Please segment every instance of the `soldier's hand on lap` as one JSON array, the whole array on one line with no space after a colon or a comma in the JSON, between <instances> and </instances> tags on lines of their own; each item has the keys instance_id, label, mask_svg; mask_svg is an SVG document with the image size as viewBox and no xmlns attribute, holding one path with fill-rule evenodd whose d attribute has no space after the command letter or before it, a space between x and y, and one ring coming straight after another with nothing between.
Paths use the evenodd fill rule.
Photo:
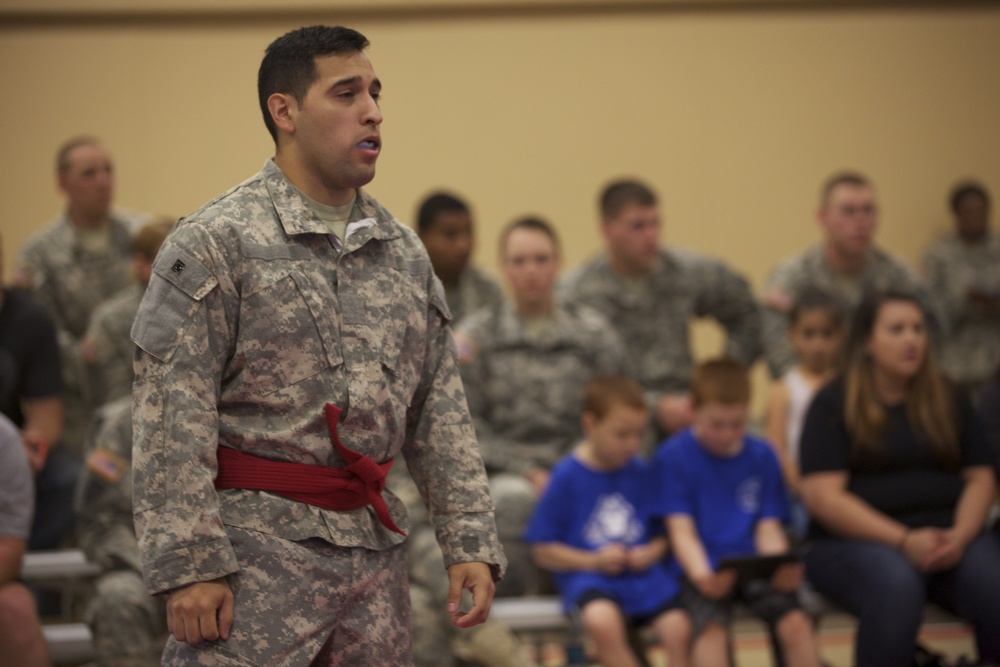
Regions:
<instances>
[{"instance_id":1,"label":"soldier's hand on lap","mask_svg":"<svg viewBox=\"0 0 1000 667\"><path fill-rule=\"evenodd\" d=\"M228 638L233 620L233 593L224 577L206 582L198 582L173 590L169 595L167 605L167 618L168 628L177 641L193 644L202 642Z\"/></svg>"}]
</instances>

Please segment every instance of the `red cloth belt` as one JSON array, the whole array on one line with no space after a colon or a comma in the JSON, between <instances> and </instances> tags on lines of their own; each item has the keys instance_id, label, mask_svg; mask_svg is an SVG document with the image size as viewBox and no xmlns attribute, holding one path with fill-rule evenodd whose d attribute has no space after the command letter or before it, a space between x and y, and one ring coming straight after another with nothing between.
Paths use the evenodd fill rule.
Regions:
<instances>
[{"instance_id":1,"label":"red cloth belt","mask_svg":"<svg viewBox=\"0 0 1000 667\"><path fill-rule=\"evenodd\" d=\"M393 463L393 458L381 464L342 445L337 434L338 419L341 412L337 406L326 403L325 414L332 443L348 465L342 468L269 460L228 447L218 447L218 474L215 480L215 487L221 489L231 488L266 491L291 499L325 509L340 511L353 510L370 505L383 525L390 530L405 535L394 522L381 494L385 487L386 476Z\"/></svg>"}]
</instances>

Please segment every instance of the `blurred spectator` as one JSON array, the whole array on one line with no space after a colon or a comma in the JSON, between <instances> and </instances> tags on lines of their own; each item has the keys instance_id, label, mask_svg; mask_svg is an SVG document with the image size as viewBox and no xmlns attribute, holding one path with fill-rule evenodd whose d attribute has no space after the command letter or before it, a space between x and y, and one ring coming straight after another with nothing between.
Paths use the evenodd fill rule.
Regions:
<instances>
[{"instance_id":1,"label":"blurred spectator","mask_svg":"<svg viewBox=\"0 0 1000 667\"><path fill-rule=\"evenodd\" d=\"M560 249L554 229L542 219L528 217L511 223L500 239L500 262L512 294L512 301L501 300L469 316L457 330L464 386L490 482L490 488L496 509L497 531L509 561L507 574L497 587L498 595L538 593L537 572L522 536L536 500L547 484L550 468L581 439L580 417L585 386L596 375L623 374L626 369L625 349L612 327L600 314L580 304L563 305L556 302L554 289L560 263Z\"/></svg>"},{"instance_id":2,"label":"blurred spectator","mask_svg":"<svg viewBox=\"0 0 1000 667\"><path fill-rule=\"evenodd\" d=\"M146 591L142 581L140 556L132 516L132 439L131 396L125 396L105 405L97 411L92 447L87 458L87 466L80 480L75 503L78 542L88 558L100 566L101 572L88 611L88 619L94 638L95 656L100 667L154 667L159 664L166 637L165 598L153 598Z\"/></svg>"},{"instance_id":3,"label":"blurred spectator","mask_svg":"<svg viewBox=\"0 0 1000 667\"><path fill-rule=\"evenodd\" d=\"M90 401L86 370L79 356L79 344L96 306L126 286L131 280L129 268L132 260L132 233L139 219L111 210L114 179L110 153L96 138L78 137L66 142L59 150L56 162L58 185L66 200L65 212L49 226L28 239L18 255L13 284L29 291L46 306L56 323L65 385L65 429L63 440L73 451L82 456L94 406Z\"/></svg>"},{"instance_id":4,"label":"blurred spectator","mask_svg":"<svg viewBox=\"0 0 1000 667\"><path fill-rule=\"evenodd\" d=\"M562 286L566 302L586 304L598 310L615 327L625 344L635 376L646 392L652 416L661 436L686 428L692 417L688 388L693 361L689 340L689 325L698 317L713 317L726 331L725 353L750 365L760 353L760 314L746 280L721 262L676 248L660 247L661 214L654 191L638 181L625 180L610 184L600 197L601 228L607 251L566 276Z\"/></svg>"},{"instance_id":5,"label":"blurred spectator","mask_svg":"<svg viewBox=\"0 0 1000 667\"><path fill-rule=\"evenodd\" d=\"M927 317L916 295L890 291L869 295L859 306L853 320L843 375L817 393L807 414L801 441L802 493L811 517L810 546L805 555L808 579L818 591L858 617L854 663L859 667L907 666L913 664L916 638L928 599L971 621L981 660L1000 660L1000 537L983 529L996 489L992 454L982 426L964 393L954 388L941 374L930 351Z\"/></svg>"},{"instance_id":6,"label":"blurred spectator","mask_svg":"<svg viewBox=\"0 0 1000 667\"><path fill-rule=\"evenodd\" d=\"M4 664L19 667L51 667L52 663L41 629L32 594L18 579L21 569L33 508L32 476L27 457L17 430L7 418L0 415L0 653Z\"/></svg>"},{"instance_id":7,"label":"blurred spectator","mask_svg":"<svg viewBox=\"0 0 1000 667\"><path fill-rule=\"evenodd\" d=\"M417 215L417 230L420 238L426 248L436 275L442 281L453 323L457 324L465 316L501 298L501 291L496 282L470 263L474 247L474 223L469 206L456 196L441 191L428 196L420 205Z\"/></svg>"},{"instance_id":8,"label":"blurred spectator","mask_svg":"<svg viewBox=\"0 0 1000 667\"><path fill-rule=\"evenodd\" d=\"M94 406L100 406L123 396L130 396L134 377L133 366L134 346L130 337L131 327L152 271L152 265L160 246L175 222L171 219L159 219L143 226L136 235L134 245L133 274L136 280L99 305L94 311L82 342L80 353L84 363L90 366L91 401Z\"/></svg>"},{"instance_id":9,"label":"blurred spectator","mask_svg":"<svg viewBox=\"0 0 1000 667\"><path fill-rule=\"evenodd\" d=\"M992 233L989 225L990 197L983 186L970 182L955 186L950 198L950 206L954 215L955 231L931 244L924 257L923 268L929 287L940 305L947 323L941 361L942 370L953 380L974 392L980 389L1000 362L1000 239Z\"/></svg>"},{"instance_id":10,"label":"blurred spectator","mask_svg":"<svg viewBox=\"0 0 1000 667\"><path fill-rule=\"evenodd\" d=\"M778 378L795 364L795 355L787 336L789 312L798 294L809 287L821 289L835 296L847 309L849 315L857 306L866 290L902 289L916 291L922 304L931 316L931 323L935 330L944 324L930 295L918 282L916 275L905 263L873 245L879 217L876 193L870 181L863 175L851 171L832 175L823 186L817 220L824 238L815 246L780 263L767 278L763 312L764 342L768 364L773 376Z\"/></svg>"}]
</instances>

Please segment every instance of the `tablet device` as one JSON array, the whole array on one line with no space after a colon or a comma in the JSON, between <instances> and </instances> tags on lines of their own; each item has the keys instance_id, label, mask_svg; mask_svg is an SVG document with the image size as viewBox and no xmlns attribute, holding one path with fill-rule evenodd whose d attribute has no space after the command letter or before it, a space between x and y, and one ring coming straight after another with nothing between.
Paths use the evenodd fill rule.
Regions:
<instances>
[{"instance_id":1,"label":"tablet device","mask_svg":"<svg viewBox=\"0 0 1000 667\"><path fill-rule=\"evenodd\" d=\"M796 563L800 561L800 554L794 551L790 551L782 554L737 556L724 558L718 563L717 572L726 569L732 569L736 571L740 582L747 582L758 579L769 579L780 566L787 563Z\"/></svg>"}]
</instances>

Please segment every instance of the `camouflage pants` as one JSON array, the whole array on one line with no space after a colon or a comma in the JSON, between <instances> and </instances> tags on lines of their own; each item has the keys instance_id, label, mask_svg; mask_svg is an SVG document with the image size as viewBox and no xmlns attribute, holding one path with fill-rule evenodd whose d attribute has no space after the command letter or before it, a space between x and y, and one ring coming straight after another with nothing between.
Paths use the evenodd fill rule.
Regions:
<instances>
[{"instance_id":1,"label":"camouflage pants","mask_svg":"<svg viewBox=\"0 0 1000 667\"><path fill-rule=\"evenodd\" d=\"M95 656L100 667L138 666L149 667L157 665L167 635L164 599L151 597L144 587L140 573L130 570L111 571L101 576L96 585L96 593L88 609L88 621L94 637Z\"/></svg>"},{"instance_id":2,"label":"camouflage pants","mask_svg":"<svg viewBox=\"0 0 1000 667\"><path fill-rule=\"evenodd\" d=\"M497 534L508 560L508 566L503 580L497 584L496 597L507 597L536 594L539 590L539 573L531 557L529 546L524 540L523 535L534 508L536 500L534 491L527 479L520 475L503 473L489 477L490 493L494 503Z\"/></svg>"},{"instance_id":3,"label":"camouflage pants","mask_svg":"<svg viewBox=\"0 0 1000 667\"><path fill-rule=\"evenodd\" d=\"M227 578L235 596L233 628L228 639L191 645L169 638L163 657L163 666L298 667L409 667L412 663L405 543L383 551L338 547L318 539L293 542L257 532L226 527L241 568L239 572Z\"/></svg>"}]
</instances>

